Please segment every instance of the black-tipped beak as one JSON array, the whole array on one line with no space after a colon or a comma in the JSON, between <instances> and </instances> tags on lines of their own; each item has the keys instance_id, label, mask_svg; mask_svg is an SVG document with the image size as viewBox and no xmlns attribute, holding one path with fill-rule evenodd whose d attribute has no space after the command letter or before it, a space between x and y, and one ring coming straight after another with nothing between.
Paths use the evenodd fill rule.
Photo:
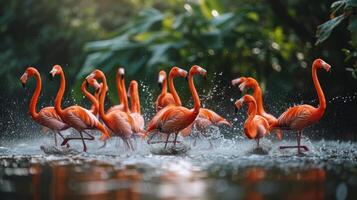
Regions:
<instances>
[{"instance_id":1,"label":"black-tipped beak","mask_svg":"<svg viewBox=\"0 0 357 200\"><path fill-rule=\"evenodd\" d=\"M88 89L89 85L88 80L86 78L85 82L86 80L86 86Z\"/></svg>"},{"instance_id":2,"label":"black-tipped beak","mask_svg":"<svg viewBox=\"0 0 357 200\"><path fill-rule=\"evenodd\" d=\"M23 88L25 89L26 88L26 84L22 82L21 83Z\"/></svg>"},{"instance_id":3,"label":"black-tipped beak","mask_svg":"<svg viewBox=\"0 0 357 200\"><path fill-rule=\"evenodd\" d=\"M51 73L49 73L49 80L51 81L55 80L54 79Z\"/></svg>"},{"instance_id":4,"label":"black-tipped beak","mask_svg":"<svg viewBox=\"0 0 357 200\"><path fill-rule=\"evenodd\" d=\"M204 75L203 78L206 82L207 80L207 75Z\"/></svg>"},{"instance_id":5,"label":"black-tipped beak","mask_svg":"<svg viewBox=\"0 0 357 200\"><path fill-rule=\"evenodd\" d=\"M235 109L235 113L238 113L238 109L235 105L234 107Z\"/></svg>"},{"instance_id":6,"label":"black-tipped beak","mask_svg":"<svg viewBox=\"0 0 357 200\"><path fill-rule=\"evenodd\" d=\"M186 75L185 79L188 83L189 78L188 80L188 75L187 77Z\"/></svg>"},{"instance_id":7,"label":"black-tipped beak","mask_svg":"<svg viewBox=\"0 0 357 200\"><path fill-rule=\"evenodd\" d=\"M121 74L121 79L124 79L125 77L125 75L123 74Z\"/></svg>"},{"instance_id":8,"label":"black-tipped beak","mask_svg":"<svg viewBox=\"0 0 357 200\"><path fill-rule=\"evenodd\" d=\"M163 86L162 83L159 82L158 85L160 89L161 91Z\"/></svg>"}]
</instances>

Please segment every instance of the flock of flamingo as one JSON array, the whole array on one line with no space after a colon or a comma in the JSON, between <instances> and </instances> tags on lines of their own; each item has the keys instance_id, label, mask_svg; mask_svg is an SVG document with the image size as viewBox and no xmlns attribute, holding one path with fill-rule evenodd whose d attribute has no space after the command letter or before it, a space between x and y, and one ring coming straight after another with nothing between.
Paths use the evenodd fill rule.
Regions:
<instances>
[{"instance_id":1,"label":"flock of flamingo","mask_svg":"<svg viewBox=\"0 0 357 200\"><path fill-rule=\"evenodd\" d=\"M147 141L149 144L158 143L164 143L166 149L168 142L176 146L178 133L184 137L189 136L194 128L205 137L208 126L214 126L225 125L231 127L231 123L210 109L201 108L201 103L195 87L193 76L199 75L205 78L207 73L201 66L193 65L188 72L177 67L171 67L168 79L165 71L159 71L158 83L162 89L155 103L156 113L145 129L145 122L141 112L138 85L137 81L132 80L127 91L125 84L125 72L124 68L119 68L116 75L116 83L120 104L112 107L105 111L104 104L108 89L107 81L104 73L97 69L87 76L82 84L81 89L86 98L92 103L91 109L87 109L78 105L62 108L62 99L65 91L66 83L65 76L61 66L55 64L49 74L52 81L55 76L60 76L60 85L53 107L46 107L37 112L36 108L42 85L40 73L33 67L28 67L20 79L24 87L30 77L35 76L37 85L30 102L29 111L32 119L46 129L54 132L55 138L55 143L57 147L57 134L62 138L61 146L69 146L69 140L81 140L83 144L83 151L87 151L86 140L95 140L90 130L97 130L101 132L100 140L104 141L104 147L108 138L119 136L130 150L135 150L131 140L136 136L144 138L150 135ZM244 125L244 133L250 139L255 139L259 148L259 140L274 130L278 138L282 139L282 130L291 130L297 132L297 146L280 146L280 149L291 148L297 148L298 153L310 150L305 146L300 144L302 131L305 128L319 121L323 115L326 108L325 98L317 77L317 69L321 68L330 71L331 66L321 59L316 59L312 65L312 78L318 96L319 104L317 108L306 104L290 107L277 118L265 111L263 105L263 94L258 82L252 77L242 77L232 80L232 86L238 86L241 91L252 89L253 95L246 94L235 102L236 110L240 109L245 103L248 107L247 111L248 115ZM186 79L195 105L191 109L183 106L174 86L174 77L181 77ZM80 137L64 137L61 132L72 127L78 132ZM162 141L151 141L156 134L161 134ZM94 87L94 95L87 91L87 87ZM169 142L170 133L175 135L174 140ZM167 91L167 82L170 91Z\"/></svg>"}]
</instances>

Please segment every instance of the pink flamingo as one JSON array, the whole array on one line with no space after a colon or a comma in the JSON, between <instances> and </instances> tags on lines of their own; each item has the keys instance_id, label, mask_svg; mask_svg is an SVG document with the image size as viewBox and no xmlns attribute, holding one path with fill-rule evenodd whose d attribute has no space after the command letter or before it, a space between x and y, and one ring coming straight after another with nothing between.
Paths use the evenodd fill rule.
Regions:
<instances>
[{"instance_id":1,"label":"pink flamingo","mask_svg":"<svg viewBox=\"0 0 357 200\"><path fill-rule=\"evenodd\" d=\"M36 88L31 100L29 107L30 114L32 119L36 122L44 127L49 129L53 131L54 132L55 142L56 147L57 145L57 136L56 134L60 135L61 138L64 139L64 137L61 133L61 131L65 130L69 128L70 128L60 117L56 112L54 107L47 107L43 108L38 112L36 111L36 107L40 93L41 93L42 85L41 77L39 72L33 67L28 67L24 73L21 77L20 80L24 88L26 84L29 77L35 76L36 80ZM66 147L69 147L68 143Z\"/></svg>"},{"instance_id":2,"label":"pink flamingo","mask_svg":"<svg viewBox=\"0 0 357 200\"><path fill-rule=\"evenodd\" d=\"M253 97L255 98L257 105L257 114L263 116L268 121L270 125L277 122L277 119L272 115L266 112L263 105L263 94L258 82L253 78L249 77L242 77L232 80L232 85L234 86L239 85L239 89L243 92L246 88L252 88L253 90ZM283 139L282 138L282 131L277 129L276 133L279 140Z\"/></svg>"},{"instance_id":3,"label":"pink flamingo","mask_svg":"<svg viewBox=\"0 0 357 200\"><path fill-rule=\"evenodd\" d=\"M116 110L123 111L124 111L124 101L123 96L124 90L126 90L125 86L125 82L123 81L125 74L125 69L123 68L119 68L116 74L116 84L118 92L118 99L120 103L120 104L112 106L113 107L109 108L107 112L111 112Z\"/></svg>"},{"instance_id":4,"label":"pink flamingo","mask_svg":"<svg viewBox=\"0 0 357 200\"><path fill-rule=\"evenodd\" d=\"M97 129L103 133L101 140L105 140L110 136L107 131L104 127L99 121L91 112L86 109L82 107L77 105L68 107L66 109L62 109L61 105L63 96L65 89L65 77L62 69L60 65L55 65L50 72L50 77L53 79L55 75L59 75L61 79L60 83L60 87L55 100L55 109L57 113L65 123L77 130L80 134L80 138L65 138L61 145L66 145L68 141L74 139L81 139L83 144L83 151L87 152L87 148L85 140L94 140L94 137L85 131L90 130ZM82 137L84 132L89 138ZM90 96L93 98L91 101L95 101L94 96Z\"/></svg>"},{"instance_id":5,"label":"pink flamingo","mask_svg":"<svg viewBox=\"0 0 357 200\"><path fill-rule=\"evenodd\" d=\"M136 126L140 128L142 130L144 129L145 123L144 119L141 113L140 99L139 98L138 85L137 81L133 80L130 83L128 91L128 97L131 101L131 112L130 114L136 124Z\"/></svg>"},{"instance_id":6,"label":"pink flamingo","mask_svg":"<svg viewBox=\"0 0 357 200\"><path fill-rule=\"evenodd\" d=\"M168 141L170 133L175 133L174 145L176 145L177 136L179 132L191 124L195 120L199 113L200 107L200 101L196 89L194 85L193 78L194 75L199 74L205 77L207 72L202 68L196 65L191 68L188 76L189 82L189 88L191 92L192 96L194 100L194 108L191 110L182 106L175 106L171 105L166 107L158 112L150 122L147 129L146 134L145 132L144 137L148 135L149 133L154 131L158 131L162 133L166 133L168 136L165 143L165 148L166 148Z\"/></svg>"},{"instance_id":7,"label":"pink flamingo","mask_svg":"<svg viewBox=\"0 0 357 200\"><path fill-rule=\"evenodd\" d=\"M250 95L245 95L234 103L237 109L239 109L242 107L243 103L247 104L249 108L248 109L252 112L248 112L248 117L244 124L244 131L246 135L249 139L256 139L258 148L260 139L269 133L269 124L266 118L262 117L262 116L257 114L257 104L255 100L255 98Z\"/></svg>"},{"instance_id":8,"label":"pink flamingo","mask_svg":"<svg viewBox=\"0 0 357 200\"><path fill-rule=\"evenodd\" d=\"M321 87L317 77L317 69L324 68L328 73L331 69L331 66L321 59L316 59L312 65L312 77L319 101L319 106L316 108L312 106L307 104L295 106L289 108L279 117L277 122L271 125L270 130L276 129L291 130L297 131L297 146L280 146L280 149L291 148L297 148L299 155L301 152L301 148L306 151L310 150L307 147L300 144L301 140L302 131L303 129L312 125L318 122L322 117L325 111L326 107L326 101Z\"/></svg>"},{"instance_id":9,"label":"pink flamingo","mask_svg":"<svg viewBox=\"0 0 357 200\"><path fill-rule=\"evenodd\" d=\"M161 92L157 99L155 103L156 110L157 112L161 110L163 108L169 105L175 105L175 100L172 95L171 93L167 92L167 76L165 71L161 70L159 73L158 83L160 88L161 88Z\"/></svg>"},{"instance_id":10,"label":"pink flamingo","mask_svg":"<svg viewBox=\"0 0 357 200\"><path fill-rule=\"evenodd\" d=\"M86 77L86 80L95 79L100 79L102 82L102 91L100 92L99 109L99 113L100 117L103 121L108 129L112 134L110 135L121 137L128 147L129 149L134 150L133 146L130 139L133 133L138 133L142 132L138 126L137 127L133 119L130 115L130 112L128 106L128 102L125 89L124 91L123 102L124 107L124 111L117 110L110 112L105 113L104 108L104 104L106 93L108 89L106 78L103 72L99 70L94 70L91 74ZM95 87L99 88L100 86Z\"/></svg>"}]
</instances>

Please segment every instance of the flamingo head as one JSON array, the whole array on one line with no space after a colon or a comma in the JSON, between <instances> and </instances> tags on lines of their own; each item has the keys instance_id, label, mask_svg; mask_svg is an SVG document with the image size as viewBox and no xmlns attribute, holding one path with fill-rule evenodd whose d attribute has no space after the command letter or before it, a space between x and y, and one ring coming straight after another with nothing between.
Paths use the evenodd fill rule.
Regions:
<instances>
[{"instance_id":1,"label":"flamingo head","mask_svg":"<svg viewBox=\"0 0 357 200\"><path fill-rule=\"evenodd\" d=\"M94 88L96 92L97 93L103 85L102 83L98 83L96 79L94 78L89 78L85 80L88 87L89 86L90 86Z\"/></svg>"},{"instance_id":2,"label":"flamingo head","mask_svg":"<svg viewBox=\"0 0 357 200\"><path fill-rule=\"evenodd\" d=\"M188 73L187 71L175 66L173 68L172 66L172 70L171 68L169 75L170 73L170 76L174 77L179 76L185 78L186 78Z\"/></svg>"},{"instance_id":3,"label":"flamingo head","mask_svg":"<svg viewBox=\"0 0 357 200\"><path fill-rule=\"evenodd\" d=\"M162 69L159 73L158 80L158 84L160 88L160 90L161 88L162 90L164 79L165 81L167 76L165 71L163 70Z\"/></svg>"},{"instance_id":4,"label":"flamingo head","mask_svg":"<svg viewBox=\"0 0 357 200\"><path fill-rule=\"evenodd\" d=\"M52 68L52 69L49 73L50 80L54 80L53 79L55 76L60 74L63 73L62 67L59 65L54 65Z\"/></svg>"},{"instance_id":5,"label":"flamingo head","mask_svg":"<svg viewBox=\"0 0 357 200\"><path fill-rule=\"evenodd\" d=\"M239 85L239 89L243 92L246 88L253 88L253 89L258 86L258 82L253 78L249 77L247 78L246 78L244 82L243 82Z\"/></svg>"},{"instance_id":6,"label":"flamingo head","mask_svg":"<svg viewBox=\"0 0 357 200\"><path fill-rule=\"evenodd\" d=\"M200 74L200 75L204 77L204 79L206 79L207 73L207 71L201 67L197 65L193 65L195 66L192 66L189 73L190 73L190 75Z\"/></svg>"},{"instance_id":7,"label":"flamingo head","mask_svg":"<svg viewBox=\"0 0 357 200\"><path fill-rule=\"evenodd\" d=\"M238 77L240 78L233 79L231 82L232 85L235 86L236 86L246 81L247 78L245 77Z\"/></svg>"},{"instance_id":8,"label":"flamingo head","mask_svg":"<svg viewBox=\"0 0 357 200\"><path fill-rule=\"evenodd\" d=\"M328 72L332 71L331 70L331 66L323 60L321 59L317 59L313 62L313 66L317 67L318 68L322 68L326 70Z\"/></svg>"},{"instance_id":9,"label":"flamingo head","mask_svg":"<svg viewBox=\"0 0 357 200\"><path fill-rule=\"evenodd\" d=\"M122 67L120 67L117 72L117 73L121 78L122 80L125 76L125 69Z\"/></svg>"},{"instance_id":10,"label":"flamingo head","mask_svg":"<svg viewBox=\"0 0 357 200\"><path fill-rule=\"evenodd\" d=\"M38 73L37 69L36 69L33 67L28 67L24 73L20 78L20 80L22 84L23 87L25 88L26 83L29 77L33 76L33 74L34 76L36 72Z\"/></svg>"},{"instance_id":11,"label":"flamingo head","mask_svg":"<svg viewBox=\"0 0 357 200\"><path fill-rule=\"evenodd\" d=\"M105 77L104 73L100 70L99 69L95 69L93 72L86 77L86 80L93 78L96 79L103 79Z\"/></svg>"},{"instance_id":12,"label":"flamingo head","mask_svg":"<svg viewBox=\"0 0 357 200\"><path fill-rule=\"evenodd\" d=\"M138 84L136 80L132 80L130 83L128 91L127 97L130 99L133 93L133 92L138 91Z\"/></svg>"},{"instance_id":13,"label":"flamingo head","mask_svg":"<svg viewBox=\"0 0 357 200\"><path fill-rule=\"evenodd\" d=\"M255 102L254 96L253 98L251 95L244 95L244 96L240 98L240 99L235 102L236 112L243 107L244 102L245 103L247 104Z\"/></svg>"}]
</instances>

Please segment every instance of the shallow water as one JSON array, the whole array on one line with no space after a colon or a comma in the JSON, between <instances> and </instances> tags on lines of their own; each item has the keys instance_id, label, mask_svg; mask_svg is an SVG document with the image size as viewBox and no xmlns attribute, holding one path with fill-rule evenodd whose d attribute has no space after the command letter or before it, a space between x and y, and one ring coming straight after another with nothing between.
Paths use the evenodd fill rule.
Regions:
<instances>
[{"instance_id":1,"label":"shallow water","mask_svg":"<svg viewBox=\"0 0 357 200\"><path fill-rule=\"evenodd\" d=\"M328 141L311 141L304 136L303 141L310 148L310 152L302 155L297 155L296 150L280 150L278 145L287 144L294 144L294 138L286 138L282 141L276 141L273 137L263 140L261 144L266 154L254 154L255 142L242 138L225 139L222 137L214 138L212 148L206 139L199 140L193 148L191 140L185 140L185 145L192 147L186 154L173 156L153 155L150 151L151 147L138 138L136 142L137 150L133 152L126 151L120 141L115 139L109 142L106 148L98 149L100 142L89 143L89 150L86 154L81 152L81 143L77 142L71 143L72 147L79 150L81 154L60 156L47 155L40 149L41 145L53 143L53 138L45 137L41 139L17 141L0 147L0 187L1 199L13 199L17 198L26 199L82 199L86 198L149 199L284 199L322 199L327 198L352 199L357 197L357 144L350 142Z\"/></svg>"}]
</instances>

